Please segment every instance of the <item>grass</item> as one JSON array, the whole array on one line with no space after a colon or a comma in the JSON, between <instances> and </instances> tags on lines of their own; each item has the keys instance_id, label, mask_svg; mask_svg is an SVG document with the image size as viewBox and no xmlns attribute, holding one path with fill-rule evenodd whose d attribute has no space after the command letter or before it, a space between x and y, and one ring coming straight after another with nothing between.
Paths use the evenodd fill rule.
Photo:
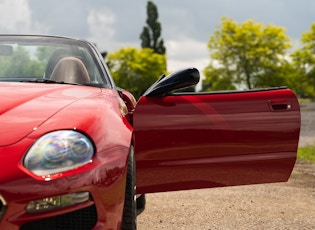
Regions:
<instances>
[{"instance_id":1,"label":"grass","mask_svg":"<svg viewBox=\"0 0 315 230\"><path fill-rule=\"evenodd\" d=\"M315 163L315 146L312 145L310 146L303 147L298 149L298 152L297 157L300 159L308 161Z\"/></svg>"}]
</instances>

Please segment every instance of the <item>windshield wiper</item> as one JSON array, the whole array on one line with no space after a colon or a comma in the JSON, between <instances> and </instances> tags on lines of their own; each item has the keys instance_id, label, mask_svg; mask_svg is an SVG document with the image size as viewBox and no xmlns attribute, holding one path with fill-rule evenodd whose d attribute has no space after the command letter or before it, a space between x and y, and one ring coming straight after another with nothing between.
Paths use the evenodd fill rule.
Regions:
<instances>
[{"instance_id":1,"label":"windshield wiper","mask_svg":"<svg viewBox=\"0 0 315 230\"><path fill-rule=\"evenodd\" d=\"M43 83L60 83L53 80L41 78L33 78L35 79L22 80L19 82L28 82Z\"/></svg>"},{"instance_id":2,"label":"windshield wiper","mask_svg":"<svg viewBox=\"0 0 315 230\"><path fill-rule=\"evenodd\" d=\"M60 81L55 81L50 79L40 78L34 78L36 79L22 80L19 82L23 82L38 83L47 83L62 84L78 85L82 85L83 84L75 83L71 83Z\"/></svg>"}]
</instances>

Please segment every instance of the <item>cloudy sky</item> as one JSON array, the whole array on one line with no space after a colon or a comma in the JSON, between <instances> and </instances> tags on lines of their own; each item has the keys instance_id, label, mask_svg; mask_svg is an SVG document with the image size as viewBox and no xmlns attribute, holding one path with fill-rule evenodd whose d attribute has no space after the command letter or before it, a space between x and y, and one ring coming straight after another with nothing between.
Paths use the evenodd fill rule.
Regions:
<instances>
[{"instance_id":1,"label":"cloudy sky","mask_svg":"<svg viewBox=\"0 0 315 230\"><path fill-rule=\"evenodd\" d=\"M159 20L162 25L162 34L167 50L169 72L179 68L194 66L202 71L209 61L207 45L210 36L218 25L223 16L230 17L235 21L241 22L250 19L266 24L271 23L278 26L285 27L288 34L296 44L302 33L309 29L311 24L315 21L315 0L310 0L192 0L154 0L153 2L158 6ZM146 8L147 0L56 0L52 1L44 0L0 0L0 33L12 33L45 34L69 36L83 38L93 41L102 50L115 51L122 47L140 47L141 42L139 37L146 20Z\"/></svg>"}]
</instances>

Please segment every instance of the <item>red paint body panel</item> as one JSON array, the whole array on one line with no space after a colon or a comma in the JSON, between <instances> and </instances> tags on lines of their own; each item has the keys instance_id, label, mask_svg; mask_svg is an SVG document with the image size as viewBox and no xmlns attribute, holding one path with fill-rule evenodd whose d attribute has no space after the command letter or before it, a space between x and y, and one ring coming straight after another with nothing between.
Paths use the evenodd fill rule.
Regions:
<instances>
[{"instance_id":1,"label":"red paint body panel","mask_svg":"<svg viewBox=\"0 0 315 230\"><path fill-rule=\"evenodd\" d=\"M0 82L1 86L0 96L2 99L0 111L0 120L2 127L0 130L0 146L5 146L17 142L29 134L35 129L36 129L44 122L60 110L61 110L68 105L82 98L100 93L100 88L84 87L78 88L78 87L66 85L41 85L40 88L38 84L12 83L6 83ZM10 135L6 135L4 134L10 133Z\"/></svg>"},{"instance_id":2,"label":"red paint body panel","mask_svg":"<svg viewBox=\"0 0 315 230\"><path fill-rule=\"evenodd\" d=\"M137 161L137 192L143 193L225 186L286 181L289 177L295 162L299 136L300 124L300 111L298 102L294 94L289 89L280 89L276 90L269 90L242 92L167 96L162 98L151 98L141 97L134 113L135 146Z\"/></svg>"},{"instance_id":3,"label":"red paint body panel","mask_svg":"<svg viewBox=\"0 0 315 230\"><path fill-rule=\"evenodd\" d=\"M23 224L31 221L54 216L80 209L86 206L95 205L98 213L96 229L103 229L104 226L115 229L120 225L123 208L127 161L132 134L132 127L120 113L118 95L114 90L82 86L30 83L8 83L0 82L1 90L1 106L0 126L5 128L0 129L1 135L0 158L0 194L5 200L8 206L0 223L0 229L18 229ZM50 181L45 181L40 177L34 175L22 166L23 156L33 143L44 134L51 131L64 129L81 131L92 139L97 150L90 164L59 174ZM25 207L30 201L47 197L76 192L89 191L95 202L88 202L75 206L34 215L25 212Z\"/></svg>"}]
</instances>

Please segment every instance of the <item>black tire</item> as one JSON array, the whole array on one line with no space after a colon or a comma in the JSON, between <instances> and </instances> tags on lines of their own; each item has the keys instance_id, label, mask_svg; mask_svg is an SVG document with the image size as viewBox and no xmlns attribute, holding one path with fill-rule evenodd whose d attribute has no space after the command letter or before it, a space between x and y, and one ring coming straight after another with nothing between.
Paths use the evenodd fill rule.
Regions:
<instances>
[{"instance_id":1,"label":"black tire","mask_svg":"<svg viewBox=\"0 0 315 230\"><path fill-rule=\"evenodd\" d=\"M146 203L146 199L145 194L143 194L139 196L136 201L137 205L137 213L138 215L142 213L144 211Z\"/></svg>"},{"instance_id":2,"label":"black tire","mask_svg":"<svg viewBox=\"0 0 315 230\"><path fill-rule=\"evenodd\" d=\"M136 220L137 216L136 192L136 173L135 160L133 146L130 147L130 152L128 158L128 165L126 183L125 199L124 206L122 222L122 229L125 230L133 230L137 229L137 224Z\"/></svg>"}]
</instances>

